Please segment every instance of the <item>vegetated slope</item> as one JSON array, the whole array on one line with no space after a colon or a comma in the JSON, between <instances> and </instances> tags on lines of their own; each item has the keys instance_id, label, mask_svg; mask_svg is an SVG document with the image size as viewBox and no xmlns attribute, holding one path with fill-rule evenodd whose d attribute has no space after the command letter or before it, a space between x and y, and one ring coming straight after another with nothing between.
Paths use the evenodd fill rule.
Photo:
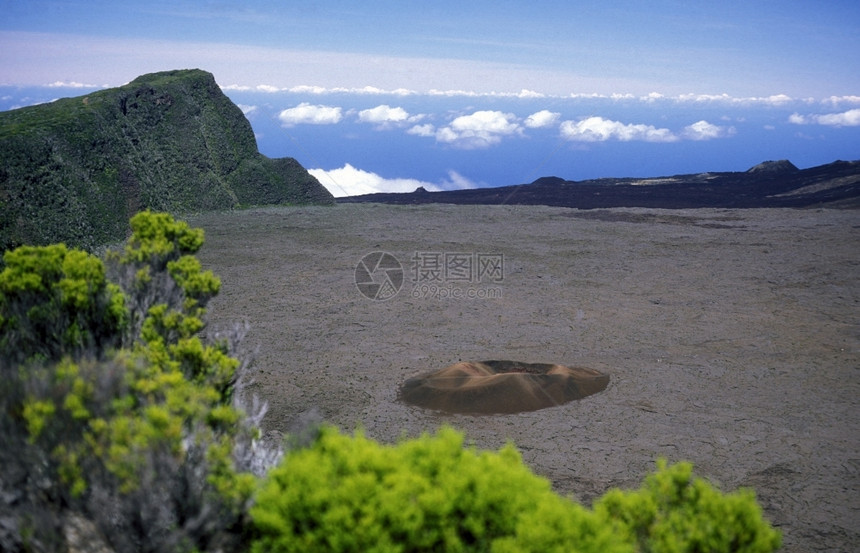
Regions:
<instances>
[{"instance_id":1,"label":"vegetated slope","mask_svg":"<svg viewBox=\"0 0 860 553\"><path fill-rule=\"evenodd\" d=\"M763 162L745 172L714 172L653 178L606 178L583 181L570 181L555 177L543 177L529 184L477 189L434 192L419 189L412 193L400 194L379 193L338 199L339 202L371 202L401 204L443 203L460 204L509 204L542 205L588 209L618 207L677 208L705 208L807 207L818 206L849 208L860 208L860 161L841 161L801 170L786 160Z\"/></svg>"},{"instance_id":2,"label":"vegetated slope","mask_svg":"<svg viewBox=\"0 0 860 553\"><path fill-rule=\"evenodd\" d=\"M143 209L179 212L228 208L240 205L300 203L333 203L332 196L293 158L271 159L259 153L252 128L240 109L223 94L210 73L200 70L179 70L142 75L127 85L82 96L0 113L0 251L24 244L43 244L62 241L70 245L88 248L125 237L129 217Z\"/></svg>"}]
</instances>

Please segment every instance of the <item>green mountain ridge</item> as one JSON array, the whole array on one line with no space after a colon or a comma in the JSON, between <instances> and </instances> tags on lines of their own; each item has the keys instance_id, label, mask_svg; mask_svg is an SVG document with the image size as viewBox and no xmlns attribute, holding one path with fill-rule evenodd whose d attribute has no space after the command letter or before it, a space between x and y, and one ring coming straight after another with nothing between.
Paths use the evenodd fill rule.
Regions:
<instances>
[{"instance_id":1,"label":"green mountain ridge","mask_svg":"<svg viewBox=\"0 0 860 553\"><path fill-rule=\"evenodd\" d=\"M129 220L136 212L147 209L177 213L231 208L242 205L333 203L332 195L293 158L268 158L258 152L253 130L241 110L222 93L211 73L196 69L168 71L144 75L123 86L76 97L0 113L0 250L10 249L23 244L46 244L57 242L88 249L126 237Z\"/></svg>"}]
</instances>

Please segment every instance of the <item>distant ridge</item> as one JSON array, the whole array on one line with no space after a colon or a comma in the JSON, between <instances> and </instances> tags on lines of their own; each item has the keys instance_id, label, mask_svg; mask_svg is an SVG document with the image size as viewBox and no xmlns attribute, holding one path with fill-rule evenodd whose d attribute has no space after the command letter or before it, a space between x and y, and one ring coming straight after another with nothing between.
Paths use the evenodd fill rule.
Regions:
<instances>
[{"instance_id":1,"label":"distant ridge","mask_svg":"<svg viewBox=\"0 0 860 553\"><path fill-rule=\"evenodd\" d=\"M271 159L259 153L251 126L240 109L223 94L211 73L200 70L178 70L143 75L126 85L49 103L0 113L0 249L5 250L21 244L43 244L60 241L90 249L98 245L125 237L129 216L146 208L177 213L252 205L296 203L334 203L331 194L293 158Z\"/></svg>"},{"instance_id":2,"label":"distant ridge","mask_svg":"<svg viewBox=\"0 0 860 553\"><path fill-rule=\"evenodd\" d=\"M860 208L860 161L840 161L806 169L799 169L787 160L763 162L744 172L713 172L649 178L605 178L582 181L569 181L556 177L542 177L529 184L477 189L412 193L381 193L338 198L341 203L370 202L400 204L420 204L429 203L541 205L587 209L616 207L687 208L717 207L722 208L807 207Z\"/></svg>"}]
</instances>

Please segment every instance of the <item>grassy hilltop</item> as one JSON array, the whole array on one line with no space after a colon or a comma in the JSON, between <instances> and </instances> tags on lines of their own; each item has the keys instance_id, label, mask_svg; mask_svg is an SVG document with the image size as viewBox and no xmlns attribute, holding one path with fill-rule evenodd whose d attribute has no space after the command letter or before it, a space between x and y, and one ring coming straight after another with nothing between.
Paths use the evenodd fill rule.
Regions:
<instances>
[{"instance_id":1,"label":"grassy hilltop","mask_svg":"<svg viewBox=\"0 0 860 553\"><path fill-rule=\"evenodd\" d=\"M332 203L332 196L293 158L271 159L259 153L252 128L240 109L222 93L211 74L201 70L179 70L143 75L126 85L82 96L0 113L0 251L24 244L45 244L62 241L74 246L87 248L126 237L129 217L145 209L177 212L228 208L240 205L303 203Z\"/></svg>"}]
</instances>

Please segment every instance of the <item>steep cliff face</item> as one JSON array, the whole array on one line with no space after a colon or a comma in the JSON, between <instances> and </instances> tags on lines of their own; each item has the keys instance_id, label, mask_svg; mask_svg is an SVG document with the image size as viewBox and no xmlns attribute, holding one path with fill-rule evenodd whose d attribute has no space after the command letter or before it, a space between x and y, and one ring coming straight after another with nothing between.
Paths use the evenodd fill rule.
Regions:
<instances>
[{"instance_id":1,"label":"steep cliff face","mask_svg":"<svg viewBox=\"0 0 860 553\"><path fill-rule=\"evenodd\" d=\"M124 237L130 215L147 208L178 213L250 205L297 203L333 203L332 196L293 158L271 159L259 154L251 126L238 107L221 92L211 74L200 70L181 70L144 75L124 86L41 105L0 113L0 250L23 244L42 244L60 241L87 248Z\"/></svg>"}]
</instances>

